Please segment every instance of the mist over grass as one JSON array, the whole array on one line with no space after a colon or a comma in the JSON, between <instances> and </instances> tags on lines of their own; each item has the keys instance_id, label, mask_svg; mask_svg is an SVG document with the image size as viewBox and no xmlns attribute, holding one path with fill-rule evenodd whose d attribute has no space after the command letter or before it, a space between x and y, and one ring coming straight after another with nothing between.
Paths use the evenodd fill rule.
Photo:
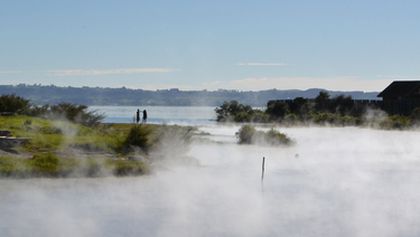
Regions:
<instances>
[{"instance_id":1,"label":"mist over grass","mask_svg":"<svg viewBox=\"0 0 420 237\"><path fill-rule=\"evenodd\" d=\"M420 217L420 194L417 187L420 182L420 148L417 144L420 137L419 131L389 131L355 128L282 128L279 129L297 141L293 147L278 147L251 145L244 146L236 144L235 133L240 127L213 126L200 128L203 132L209 132L208 141L195 141L187 151L187 155L197 160L199 165L186 165L182 162L166 163L151 175L133 178L70 179L0 180L0 231L6 236L230 236L420 236L420 227L416 224ZM262 187L261 183L261 159L264 155L267 159L266 174ZM161 153L170 156L169 151Z\"/></svg>"}]
</instances>

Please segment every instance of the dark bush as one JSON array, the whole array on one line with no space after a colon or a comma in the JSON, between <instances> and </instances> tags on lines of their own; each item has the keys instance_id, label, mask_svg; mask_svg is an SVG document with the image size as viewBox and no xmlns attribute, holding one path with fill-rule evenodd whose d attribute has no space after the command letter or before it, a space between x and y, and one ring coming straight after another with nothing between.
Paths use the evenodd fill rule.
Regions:
<instances>
[{"instance_id":1,"label":"dark bush","mask_svg":"<svg viewBox=\"0 0 420 237\"><path fill-rule=\"evenodd\" d=\"M418 107L414 109L410 116L410 117L413 121L414 122L419 123L420 121L420 107Z\"/></svg>"},{"instance_id":2,"label":"dark bush","mask_svg":"<svg viewBox=\"0 0 420 237\"><path fill-rule=\"evenodd\" d=\"M264 133L264 142L270 145L290 145L292 142L292 140L283 133L280 132L273 129L270 129L268 132Z\"/></svg>"},{"instance_id":3,"label":"dark bush","mask_svg":"<svg viewBox=\"0 0 420 237\"><path fill-rule=\"evenodd\" d=\"M277 100L271 100L273 101L268 101L267 106L266 112L270 117L271 119L275 120L279 120L283 119L285 115L289 112L288 110L288 106L285 102Z\"/></svg>"},{"instance_id":4,"label":"dark bush","mask_svg":"<svg viewBox=\"0 0 420 237\"><path fill-rule=\"evenodd\" d=\"M327 111L330 107L330 97L329 93L325 91L321 91L317 97L315 99L315 110L318 111Z\"/></svg>"},{"instance_id":5,"label":"dark bush","mask_svg":"<svg viewBox=\"0 0 420 237\"><path fill-rule=\"evenodd\" d=\"M252 116L253 110L251 106L247 105L240 104L238 101L233 100L228 102L226 101L219 107L216 108L215 111L217 115L217 121L222 122L228 122L232 121L239 122L249 122L252 118Z\"/></svg>"},{"instance_id":6,"label":"dark bush","mask_svg":"<svg viewBox=\"0 0 420 237\"><path fill-rule=\"evenodd\" d=\"M99 114L95 111L88 111L88 107L84 105L78 105L67 103L59 103L61 104L51 106L50 109L50 116L57 117L63 117L70 121L88 126L93 126L98 124L104 119L104 115L103 114Z\"/></svg>"},{"instance_id":7,"label":"dark bush","mask_svg":"<svg viewBox=\"0 0 420 237\"><path fill-rule=\"evenodd\" d=\"M136 125L131 128L124 142L123 143L123 152L128 152L132 151L133 148L139 148L145 152L147 152L151 146L152 144L151 139L152 129L149 125Z\"/></svg>"},{"instance_id":8,"label":"dark bush","mask_svg":"<svg viewBox=\"0 0 420 237\"><path fill-rule=\"evenodd\" d=\"M409 117L397 115L392 115L390 116L389 116L383 121L379 124L380 127L384 129L406 129L412 126L413 125L411 119L410 121Z\"/></svg>"},{"instance_id":9,"label":"dark bush","mask_svg":"<svg viewBox=\"0 0 420 237\"><path fill-rule=\"evenodd\" d=\"M128 160L113 160L115 161L110 161L108 164L112 170L112 171L115 176L122 176L139 175L144 174L147 172L147 168L144 162L140 161Z\"/></svg>"},{"instance_id":10,"label":"dark bush","mask_svg":"<svg viewBox=\"0 0 420 237\"><path fill-rule=\"evenodd\" d=\"M238 143L241 144L252 144L275 145L288 145L292 144L292 140L284 134L280 132L273 129L270 129L268 132L258 131L252 126L250 125L243 125L240 129L237 134L238 139L239 139Z\"/></svg>"},{"instance_id":11,"label":"dark bush","mask_svg":"<svg viewBox=\"0 0 420 237\"><path fill-rule=\"evenodd\" d=\"M38 153L40 154L35 154L30 162L30 165L35 176L50 176L54 177L58 176L60 171L59 168L59 158L55 155L51 153Z\"/></svg>"},{"instance_id":12,"label":"dark bush","mask_svg":"<svg viewBox=\"0 0 420 237\"><path fill-rule=\"evenodd\" d=\"M349 96L340 95L330 100L329 105L330 106L329 111L333 113L338 113L341 115L345 115L350 114L350 113L354 107L354 103L353 99Z\"/></svg>"},{"instance_id":13,"label":"dark bush","mask_svg":"<svg viewBox=\"0 0 420 237\"><path fill-rule=\"evenodd\" d=\"M0 113L20 114L24 114L28 113L30 109L30 105L29 100L27 100L19 96L13 94L11 95L4 95L0 96Z\"/></svg>"},{"instance_id":14,"label":"dark bush","mask_svg":"<svg viewBox=\"0 0 420 237\"><path fill-rule=\"evenodd\" d=\"M251 144L255 142L254 138L257 131L256 130L253 126L249 125L243 125L240 129L237 134L237 136L239 140L239 144Z\"/></svg>"}]
</instances>

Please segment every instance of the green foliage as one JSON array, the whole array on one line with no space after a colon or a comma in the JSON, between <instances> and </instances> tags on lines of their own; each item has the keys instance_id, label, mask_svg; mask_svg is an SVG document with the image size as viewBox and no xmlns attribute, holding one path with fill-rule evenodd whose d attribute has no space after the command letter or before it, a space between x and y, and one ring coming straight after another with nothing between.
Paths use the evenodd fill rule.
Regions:
<instances>
[{"instance_id":1,"label":"green foliage","mask_svg":"<svg viewBox=\"0 0 420 237\"><path fill-rule=\"evenodd\" d=\"M252 115L251 122L258 123L266 123L270 121L270 116L263 111L256 109L254 109Z\"/></svg>"},{"instance_id":2,"label":"green foliage","mask_svg":"<svg viewBox=\"0 0 420 237\"><path fill-rule=\"evenodd\" d=\"M110 169L115 176L124 176L139 175L144 174L148 172L148 169L144 162L140 161L132 160L108 160L107 164Z\"/></svg>"},{"instance_id":3,"label":"green foliage","mask_svg":"<svg viewBox=\"0 0 420 237\"><path fill-rule=\"evenodd\" d=\"M49 110L49 116L56 117L63 117L70 121L82 124L86 126L94 126L99 124L104 118L104 114L99 114L94 111L88 111L88 107L84 105L78 105L67 103L59 103L61 104L51 106Z\"/></svg>"},{"instance_id":4,"label":"green foliage","mask_svg":"<svg viewBox=\"0 0 420 237\"><path fill-rule=\"evenodd\" d=\"M293 114L299 117L300 118L305 118L310 111L311 107L308 99L302 98L303 97L298 97L294 99L288 104L289 112L291 114Z\"/></svg>"},{"instance_id":5,"label":"green foliage","mask_svg":"<svg viewBox=\"0 0 420 237\"><path fill-rule=\"evenodd\" d=\"M249 125L243 125L239 130L237 134L239 144L254 144L277 145L288 145L292 144L292 140L286 135L280 132L273 129L273 128L266 132L256 130L253 126Z\"/></svg>"},{"instance_id":6,"label":"green foliage","mask_svg":"<svg viewBox=\"0 0 420 237\"><path fill-rule=\"evenodd\" d=\"M289 112L288 106L285 102L277 100L272 100L274 101L268 101L267 106L266 112L270 117L273 120L279 120L283 119L285 115Z\"/></svg>"},{"instance_id":7,"label":"green foliage","mask_svg":"<svg viewBox=\"0 0 420 237\"><path fill-rule=\"evenodd\" d=\"M152 144L150 138L151 140L151 135L153 131L151 127L148 125L140 124L142 125L136 125L131 128L125 140L122 145L123 145L123 152L128 152L132 150L132 149L136 147L146 152L148 151Z\"/></svg>"},{"instance_id":8,"label":"green foliage","mask_svg":"<svg viewBox=\"0 0 420 237\"><path fill-rule=\"evenodd\" d=\"M410 128L413 124L409 117L397 115L391 115L393 116L389 116L379 124L380 128L385 129L405 129Z\"/></svg>"},{"instance_id":9,"label":"green foliage","mask_svg":"<svg viewBox=\"0 0 420 237\"><path fill-rule=\"evenodd\" d=\"M292 140L285 134L275 130L273 128L268 131L269 132L264 133L264 142L271 145L290 145L292 142Z\"/></svg>"},{"instance_id":10,"label":"green foliage","mask_svg":"<svg viewBox=\"0 0 420 237\"><path fill-rule=\"evenodd\" d=\"M325 91L321 91L317 97L315 99L315 107L316 111L326 111L329 109L330 105L330 97L329 93Z\"/></svg>"},{"instance_id":11,"label":"green foliage","mask_svg":"<svg viewBox=\"0 0 420 237\"><path fill-rule=\"evenodd\" d=\"M148 164L143 161L105 158L60 158L56 155L52 153L37 153L32 159L28 159L12 157L0 157L0 177L24 178L37 177L48 177L52 178L67 177L98 177L111 174L116 176L139 175L150 173L149 172Z\"/></svg>"},{"instance_id":12,"label":"green foliage","mask_svg":"<svg viewBox=\"0 0 420 237\"><path fill-rule=\"evenodd\" d=\"M18 167L18 162L16 162L16 158L10 157L0 157L0 176L7 177L14 175L14 173L18 170L17 165Z\"/></svg>"},{"instance_id":13,"label":"green foliage","mask_svg":"<svg viewBox=\"0 0 420 237\"><path fill-rule=\"evenodd\" d=\"M11 95L4 95L0 96L0 113L22 114L24 114L28 112L30 108L30 105L29 100L27 100L19 96L13 94Z\"/></svg>"},{"instance_id":14,"label":"green foliage","mask_svg":"<svg viewBox=\"0 0 420 237\"><path fill-rule=\"evenodd\" d=\"M239 139L239 144L253 144L255 140L255 135L257 131L256 130L253 126L249 125L243 125L238 132L237 135Z\"/></svg>"},{"instance_id":15,"label":"green foliage","mask_svg":"<svg viewBox=\"0 0 420 237\"><path fill-rule=\"evenodd\" d=\"M234 100L229 102L225 101L221 106L216 108L215 111L217 115L217 121L222 122L232 122L230 121L239 122L247 122L251 121L252 117L253 111L252 107L248 105L245 105L238 103L239 102Z\"/></svg>"},{"instance_id":16,"label":"green foliage","mask_svg":"<svg viewBox=\"0 0 420 237\"><path fill-rule=\"evenodd\" d=\"M64 118L72 122L78 123L82 124L86 126L94 126L99 124L104 118L104 114L99 114L95 111L89 111L87 106L67 103L62 103L55 105L32 106L29 100L25 99L22 97L13 94L11 95L4 95L0 96L0 113L7 114L11 114L26 115L42 117L55 118Z\"/></svg>"},{"instance_id":17,"label":"green foliage","mask_svg":"<svg viewBox=\"0 0 420 237\"><path fill-rule=\"evenodd\" d=\"M216 109L218 116L218 121L251 122L258 122L262 123L273 122L278 122L290 125L299 124L305 124L314 123L324 125L355 126L356 125L373 125L366 123L365 113L370 109L378 109L378 104L364 101L356 103L350 96L341 95L331 98L327 91L321 91L317 97L312 100L299 97L292 100L271 100L267 102L267 107L265 111L250 108L235 101L231 102L225 102L221 107ZM409 121L394 118L384 122L383 127L391 127L395 128L408 126ZM407 119L414 121L420 121L420 108Z\"/></svg>"},{"instance_id":18,"label":"green foliage","mask_svg":"<svg viewBox=\"0 0 420 237\"><path fill-rule=\"evenodd\" d=\"M51 153L41 153L34 155L32 159L29 164L30 164L32 172L34 176L49 176L54 177L58 176L59 172L60 172L59 167L59 162L60 162L59 158L55 155Z\"/></svg>"},{"instance_id":19,"label":"green foliage","mask_svg":"<svg viewBox=\"0 0 420 237\"><path fill-rule=\"evenodd\" d=\"M115 124L101 124L94 127L90 127L65 121L61 121L25 116L0 116L0 129L11 131L14 135L27 138L29 142L17 148L17 157L0 157L0 176L7 177L82 177L95 177L113 174L117 176L128 175L140 175L148 172L148 150L153 148L156 144L160 144L166 148L168 144L164 141L175 138L181 142L169 145L171 151L175 151L182 155L184 151L180 148L190 141L194 128L190 127L147 125ZM133 151L134 146L147 153L142 155L143 161L126 159L127 152ZM29 154L34 154L32 159L21 158Z\"/></svg>"}]
</instances>

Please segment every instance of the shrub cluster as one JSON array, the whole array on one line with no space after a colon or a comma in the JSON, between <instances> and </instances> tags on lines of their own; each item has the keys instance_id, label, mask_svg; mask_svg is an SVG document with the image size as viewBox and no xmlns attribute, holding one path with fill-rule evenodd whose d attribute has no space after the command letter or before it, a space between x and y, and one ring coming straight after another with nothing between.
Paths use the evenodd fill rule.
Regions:
<instances>
[{"instance_id":1,"label":"shrub cluster","mask_svg":"<svg viewBox=\"0 0 420 237\"><path fill-rule=\"evenodd\" d=\"M104 114L99 114L95 111L89 111L87 106L83 105L79 105L67 103L62 103L55 105L44 105L42 106L32 105L29 100L24 99L23 97L18 96L11 94L13 95L4 95L0 96L0 114L4 114L11 115L15 114L20 115L27 115L50 118L61 118L66 119L73 122L82 124L88 126L93 126L99 124L104 118Z\"/></svg>"},{"instance_id":2,"label":"shrub cluster","mask_svg":"<svg viewBox=\"0 0 420 237\"><path fill-rule=\"evenodd\" d=\"M256 130L254 126L248 125L243 125L239 130L237 133L238 141L239 144L255 144L278 145L288 145L292 144L292 140L286 135L285 134L275 130L273 128L266 132Z\"/></svg>"},{"instance_id":3,"label":"shrub cluster","mask_svg":"<svg viewBox=\"0 0 420 237\"><path fill-rule=\"evenodd\" d=\"M222 106L216 108L217 117L217 121L224 122L228 121L235 122L257 122L261 123L272 122L278 122L288 124L301 124L312 123L325 125L328 124L346 126L372 125L372 121L368 121L365 115L369 111L380 111L378 103L366 101L361 101L357 102L349 96L340 95L333 98L326 92L322 91L315 99L307 99L300 97L290 100L272 100L267 102L267 106L265 110L253 109L249 106L240 104L236 101L224 102ZM403 129L420 124L420 108L416 108L410 116L395 115L389 116L383 111L384 117L379 121L375 121L374 126L386 129Z\"/></svg>"},{"instance_id":4,"label":"shrub cluster","mask_svg":"<svg viewBox=\"0 0 420 237\"><path fill-rule=\"evenodd\" d=\"M0 157L0 177L24 178L35 177L49 177L53 178L64 177L96 177L108 175L122 176L137 175L145 174L149 172L148 167L144 161L103 158L60 158L56 155L52 153L39 153L34 155L32 159L27 159L11 157Z\"/></svg>"},{"instance_id":5,"label":"shrub cluster","mask_svg":"<svg viewBox=\"0 0 420 237\"><path fill-rule=\"evenodd\" d=\"M0 157L0 177L24 178L37 177L49 177L53 178L66 177L96 177L110 175L120 176L139 175L145 174L149 172L148 166L145 161L107 158L60 158L56 155L52 153L39 153L34 155L32 159L27 159L12 157Z\"/></svg>"}]
</instances>

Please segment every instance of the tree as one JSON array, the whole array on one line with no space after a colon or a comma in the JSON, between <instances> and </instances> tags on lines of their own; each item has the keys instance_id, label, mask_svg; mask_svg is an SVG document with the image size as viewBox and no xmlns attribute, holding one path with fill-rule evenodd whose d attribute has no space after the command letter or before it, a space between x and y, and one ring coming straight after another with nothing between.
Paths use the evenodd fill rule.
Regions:
<instances>
[{"instance_id":1,"label":"tree","mask_svg":"<svg viewBox=\"0 0 420 237\"><path fill-rule=\"evenodd\" d=\"M330 105L330 112L336 113L337 112L341 114L341 115L345 115L350 113L354 107L354 102L351 96L349 96L339 95L331 100Z\"/></svg>"},{"instance_id":2,"label":"tree","mask_svg":"<svg viewBox=\"0 0 420 237\"><path fill-rule=\"evenodd\" d=\"M102 121L104 117L104 115L103 114L99 114L95 111L88 111L88 107L84 105L79 105L67 103L59 103L61 104L51 106L50 109L50 114L53 116L63 117L70 121L83 124L84 125L88 126L92 126L96 125Z\"/></svg>"},{"instance_id":3,"label":"tree","mask_svg":"<svg viewBox=\"0 0 420 237\"><path fill-rule=\"evenodd\" d=\"M317 97L315 99L315 109L318 111L327 111L329 108L329 101L330 97L329 93L325 91L321 91Z\"/></svg>"},{"instance_id":4,"label":"tree","mask_svg":"<svg viewBox=\"0 0 420 237\"><path fill-rule=\"evenodd\" d=\"M267 106L266 113L273 119L283 119L284 117L288 112L288 106L285 102L278 100L270 100L272 101L268 101Z\"/></svg>"},{"instance_id":5,"label":"tree","mask_svg":"<svg viewBox=\"0 0 420 237\"><path fill-rule=\"evenodd\" d=\"M30 108L30 105L29 100L27 100L22 97L13 94L9 95L4 95L0 96L0 112L2 113L23 114L28 112Z\"/></svg>"},{"instance_id":6,"label":"tree","mask_svg":"<svg viewBox=\"0 0 420 237\"><path fill-rule=\"evenodd\" d=\"M221 106L216 108L215 110L217 115L217 121L224 122L228 121L243 122L248 122L252 119L253 110L251 106L247 105L240 104L238 101L233 100L231 101L225 101Z\"/></svg>"}]
</instances>

